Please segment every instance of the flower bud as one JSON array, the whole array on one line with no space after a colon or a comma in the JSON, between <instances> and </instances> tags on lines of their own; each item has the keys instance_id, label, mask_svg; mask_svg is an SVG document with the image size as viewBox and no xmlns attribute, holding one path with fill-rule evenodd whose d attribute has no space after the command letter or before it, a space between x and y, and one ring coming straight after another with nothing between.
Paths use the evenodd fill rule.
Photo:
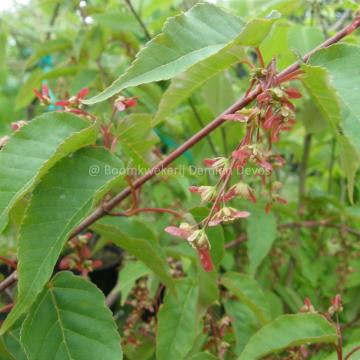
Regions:
<instances>
[{"instance_id":1,"label":"flower bud","mask_svg":"<svg viewBox=\"0 0 360 360\"><path fill-rule=\"evenodd\" d=\"M114 105L118 111L123 111L127 109L127 108L134 107L137 105L137 101L136 97L127 98L123 96L120 96L115 100Z\"/></svg>"},{"instance_id":2,"label":"flower bud","mask_svg":"<svg viewBox=\"0 0 360 360\"><path fill-rule=\"evenodd\" d=\"M24 120L22 120L15 122L11 123L11 127L14 132L18 131L24 126L28 124L28 122Z\"/></svg>"},{"instance_id":3,"label":"flower bud","mask_svg":"<svg viewBox=\"0 0 360 360\"><path fill-rule=\"evenodd\" d=\"M229 161L227 158L223 157L215 157L217 158L209 159L205 159L204 162L205 165L213 168L221 174L228 169L229 165Z\"/></svg>"},{"instance_id":4,"label":"flower bud","mask_svg":"<svg viewBox=\"0 0 360 360\"><path fill-rule=\"evenodd\" d=\"M2 148L6 145L10 138L9 136L4 136L0 138L0 149Z\"/></svg>"},{"instance_id":5,"label":"flower bud","mask_svg":"<svg viewBox=\"0 0 360 360\"><path fill-rule=\"evenodd\" d=\"M300 308L300 312L309 312L314 313L316 312L311 302L310 297L309 299L308 297L304 299L304 305Z\"/></svg>"},{"instance_id":6,"label":"flower bud","mask_svg":"<svg viewBox=\"0 0 360 360\"><path fill-rule=\"evenodd\" d=\"M171 226L165 228L165 231L171 235L179 237L186 240L192 235L194 231L193 227L188 224L189 223L181 223L179 227Z\"/></svg>"},{"instance_id":7,"label":"flower bud","mask_svg":"<svg viewBox=\"0 0 360 360\"><path fill-rule=\"evenodd\" d=\"M233 188L234 193L239 196L243 198L247 199L253 202L254 203L256 203L256 198L254 194L253 190L250 186L245 183L241 182L239 182L233 186L230 190L230 192Z\"/></svg>"},{"instance_id":8,"label":"flower bud","mask_svg":"<svg viewBox=\"0 0 360 360\"><path fill-rule=\"evenodd\" d=\"M285 93L281 88L277 87L271 89L272 95L275 100L279 100L285 97L286 94Z\"/></svg>"},{"instance_id":9,"label":"flower bud","mask_svg":"<svg viewBox=\"0 0 360 360\"><path fill-rule=\"evenodd\" d=\"M204 230L202 229L198 229L200 230L195 230L187 239L187 240L194 248L198 248L206 246L210 247L209 241L207 236Z\"/></svg>"},{"instance_id":10,"label":"flower bud","mask_svg":"<svg viewBox=\"0 0 360 360\"><path fill-rule=\"evenodd\" d=\"M202 186L198 187L194 186L191 186L189 189L190 193L191 192L200 194L202 204L203 203L204 204L215 199L217 193L215 187L211 186Z\"/></svg>"},{"instance_id":11,"label":"flower bud","mask_svg":"<svg viewBox=\"0 0 360 360\"><path fill-rule=\"evenodd\" d=\"M224 223L230 223L235 220L239 218L245 218L251 215L250 214L250 213L246 211L240 211L236 209L229 207L224 207L216 213L211 219L209 223L209 226L215 226L223 222Z\"/></svg>"},{"instance_id":12,"label":"flower bud","mask_svg":"<svg viewBox=\"0 0 360 360\"><path fill-rule=\"evenodd\" d=\"M331 300L331 304L332 304L328 311L331 314L329 315L333 315L335 313L339 313L343 311L342 299L340 294L337 294L334 299Z\"/></svg>"}]
</instances>

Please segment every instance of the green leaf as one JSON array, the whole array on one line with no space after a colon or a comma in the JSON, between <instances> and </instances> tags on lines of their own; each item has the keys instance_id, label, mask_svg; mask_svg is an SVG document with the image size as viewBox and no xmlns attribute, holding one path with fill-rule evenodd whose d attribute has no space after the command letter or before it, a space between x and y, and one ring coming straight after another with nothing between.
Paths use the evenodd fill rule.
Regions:
<instances>
[{"instance_id":1,"label":"green leaf","mask_svg":"<svg viewBox=\"0 0 360 360\"><path fill-rule=\"evenodd\" d=\"M121 294L121 305L124 306L126 300L136 281L140 278L146 275L151 274L149 268L139 261L128 261L125 265L121 270L119 276L119 281L116 288Z\"/></svg>"},{"instance_id":2,"label":"green leaf","mask_svg":"<svg viewBox=\"0 0 360 360\"><path fill-rule=\"evenodd\" d=\"M297 314L293 315L284 315L279 317L272 322L260 329L249 341L244 350L240 355L239 360L254 360L259 359L269 354L280 351L289 347L310 343L336 343L337 339L336 329L322 315L314 314Z\"/></svg>"},{"instance_id":3,"label":"green leaf","mask_svg":"<svg viewBox=\"0 0 360 360\"><path fill-rule=\"evenodd\" d=\"M0 339L0 360L17 360L17 358L13 357L11 353L8 351L6 347L3 339ZM22 360L20 357L19 360Z\"/></svg>"},{"instance_id":4,"label":"green leaf","mask_svg":"<svg viewBox=\"0 0 360 360\"><path fill-rule=\"evenodd\" d=\"M266 324L271 319L271 315L270 308L264 293L257 282L252 278L246 275L234 272L227 272L220 280L221 284L227 288L231 292L238 297L240 301L250 308L259 320L262 325Z\"/></svg>"},{"instance_id":5,"label":"green leaf","mask_svg":"<svg viewBox=\"0 0 360 360\"><path fill-rule=\"evenodd\" d=\"M71 152L94 142L96 137L95 125L76 116L64 113L48 113L36 118L13 135L8 143L0 152L0 171L1 175L0 182L0 231L3 229L7 221L9 212L17 200L24 196L53 165L59 160Z\"/></svg>"},{"instance_id":6,"label":"green leaf","mask_svg":"<svg viewBox=\"0 0 360 360\"><path fill-rule=\"evenodd\" d=\"M150 360L154 359L154 354L155 350L153 338L149 338L146 333L145 335L138 335L137 339L139 340L139 345L135 346L134 345L130 343L124 344L123 349L124 357L128 360Z\"/></svg>"},{"instance_id":7,"label":"green leaf","mask_svg":"<svg viewBox=\"0 0 360 360\"><path fill-rule=\"evenodd\" d=\"M185 72L172 80L171 84L162 97L157 114L155 116L154 122L157 123L161 121L180 103L186 99L198 88L205 84L208 80L224 71L231 66L240 62L245 56L243 46L258 46L269 33L274 22L278 18L275 17L266 19L256 19L251 21L239 30L234 37L230 37L227 45L222 49L211 56L197 63L191 67Z\"/></svg>"},{"instance_id":8,"label":"green leaf","mask_svg":"<svg viewBox=\"0 0 360 360\"><path fill-rule=\"evenodd\" d=\"M360 47L344 44L338 44L319 51L312 56L309 63L314 66L320 66L326 69L330 75L329 81L336 90L336 94L339 100L341 108L342 128L345 134L356 149L360 154L360 141L358 135L360 132L360 104L358 96L358 90L354 84L360 83L360 73L359 69L360 57ZM331 107L328 111L332 111ZM337 110L336 115L339 114Z\"/></svg>"},{"instance_id":9,"label":"green leaf","mask_svg":"<svg viewBox=\"0 0 360 360\"><path fill-rule=\"evenodd\" d=\"M21 315L28 309L52 274L54 267L63 247L71 232L92 209L94 202L107 192L118 178L106 172L106 167L122 167L123 163L103 148L87 148L79 151L61 161L48 172L33 193L31 203L28 209L20 232L18 258L19 258L18 273L19 280L18 284L19 290L18 301L1 328L1 333L7 331ZM95 177L94 169L98 170Z\"/></svg>"},{"instance_id":10,"label":"green leaf","mask_svg":"<svg viewBox=\"0 0 360 360\"><path fill-rule=\"evenodd\" d=\"M203 352L201 353L196 354L192 356L187 360L215 360L219 359L210 353L208 352Z\"/></svg>"},{"instance_id":11,"label":"green leaf","mask_svg":"<svg viewBox=\"0 0 360 360\"><path fill-rule=\"evenodd\" d=\"M167 293L165 297L164 303L161 307L158 316L158 325L156 341L156 360L169 360L169 353L173 359L182 360L191 349L196 337L196 326L197 328L196 310L198 295L198 287L193 283L191 279L186 279L177 281L178 299L175 298L171 293Z\"/></svg>"},{"instance_id":12,"label":"green leaf","mask_svg":"<svg viewBox=\"0 0 360 360\"><path fill-rule=\"evenodd\" d=\"M127 251L132 255L137 257L141 261L158 276L165 285L168 286L171 291L175 292L174 280L171 275L167 264L165 255L161 247L156 243L146 238L141 238L130 236L126 233L123 232L124 230L116 219L106 218L93 225L92 228L106 240L110 241Z\"/></svg>"},{"instance_id":13,"label":"green leaf","mask_svg":"<svg viewBox=\"0 0 360 360\"><path fill-rule=\"evenodd\" d=\"M72 45L72 42L66 39L62 38L58 38L53 40L49 40L45 42L39 42L36 49L35 48L35 53L28 59L25 65L27 69L28 68L32 66L37 62L43 57L48 54L66 50L66 49L70 49Z\"/></svg>"},{"instance_id":14,"label":"green leaf","mask_svg":"<svg viewBox=\"0 0 360 360\"><path fill-rule=\"evenodd\" d=\"M204 2L195 6L187 12L169 19L166 23L161 34L155 37L137 56L131 67L110 86L101 93L85 102L87 104L92 104L105 100L126 88L150 82L169 79L183 72L202 60L210 57L226 47L230 42L236 39L243 27L243 22L235 16L226 13L215 6ZM258 32L248 32L243 35L247 40L249 46L256 44L262 35L261 27Z\"/></svg>"},{"instance_id":15,"label":"green leaf","mask_svg":"<svg viewBox=\"0 0 360 360\"><path fill-rule=\"evenodd\" d=\"M3 31L3 29L1 29L0 38L0 84L2 85L6 79L6 75L7 66L6 61L7 55L7 51L8 37L7 32Z\"/></svg>"},{"instance_id":16,"label":"green leaf","mask_svg":"<svg viewBox=\"0 0 360 360\"><path fill-rule=\"evenodd\" d=\"M220 293L217 282L217 272L214 271L210 272L205 272L202 267L199 267L199 274L198 272L199 280L199 310L205 310L214 303L219 300Z\"/></svg>"},{"instance_id":17,"label":"green leaf","mask_svg":"<svg viewBox=\"0 0 360 360\"><path fill-rule=\"evenodd\" d=\"M139 32L139 26L134 17L126 13L118 11L114 11L113 8L111 11L103 13L91 15L95 22L101 25L112 29L113 30L123 32Z\"/></svg>"},{"instance_id":18,"label":"green leaf","mask_svg":"<svg viewBox=\"0 0 360 360\"><path fill-rule=\"evenodd\" d=\"M307 133L314 134L321 133L327 130L329 126L327 121L314 103L311 99L304 99L303 103L300 110L299 114L297 117L303 124L305 128Z\"/></svg>"},{"instance_id":19,"label":"green leaf","mask_svg":"<svg viewBox=\"0 0 360 360\"><path fill-rule=\"evenodd\" d=\"M44 76L44 72L39 68L34 70L24 82L20 90L17 94L15 101L15 109L16 111L25 107L28 106L35 97L35 95L33 91L34 88L39 88L41 84L41 80Z\"/></svg>"},{"instance_id":20,"label":"green leaf","mask_svg":"<svg viewBox=\"0 0 360 360\"><path fill-rule=\"evenodd\" d=\"M220 74L211 78L204 86L202 92L203 97L207 105L211 111L215 116L221 113L226 109L233 103L235 102L235 97L234 92L232 88L231 83L226 74Z\"/></svg>"},{"instance_id":21,"label":"green leaf","mask_svg":"<svg viewBox=\"0 0 360 360\"><path fill-rule=\"evenodd\" d=\"M259 323L257 319L251 310L247 306L240 302L232 300L228 300L225 305L226 314L231 317L233 326L235 331L236 345L235 351L236 355L240 355L248 341L251 337L259 328Z\"/></svg>"},{"instance_id":22,"label":"green leaf","mask_svg":"<svg viewBox=\"0 0 360 360\"><path fill-rule=\"evenodd\" d=\"M337 44L317 52L312 56L309 62L310 65L302 65L305 72L304 80L304 84L313 100L321 112L329 121L337 137L340 146L341 154L342 164L348 179L348 189L350 201L352 199L353 188L355 175L360 165L360 142L357 135L360 130L360 106L356 89L354 85L360 81L360 73L358 68L358 64L360 60L360 48L355 46L343 44Z\"/></svg>"},{"instance_id":23,"label":"green leaf","mask_svg":"<svg viewBox=\"0 0 360 360\"><path fill-rule=\"evenodd\" d=\"M28 358L22 345L20 339L20 332L22 324L22 320L17 322L12 330L7 332L3 337L7 348L16 360L28 360Z\"/></svg>"},{"instance_id":24,"label":"green leaf","mask_svg":"<svg viewBox=\"0 0 360 360\"><path fill-rule=\"evenodd\" d=\"M275 287L276 291L282 299L287 306L288 306L291 311L295 313L299 311L299 310L303 305L303 300L298 293L293 290L292 288L283 286L279 284L278 283Z\"/></svg>"},{"instance_id":25,"label":"green leaf","mask_svg":"<svg viewBox=\"0 0 360 360\"><path fill-rule=\"evenodd\" d=\"M21 340L30 360L47 360L51 359L76 360L100 359L105 360L122 360L122 353L120 342L120 337L110 311L106 306L104 296L95 285L69 272L60 272L52 279L33 305L23 325L21 332Z\"/></svg>"},{"instance_id":26,"label":"green leaf","mask_svg":"<svg viewBox=\"0 0 360 360\"><path fill-rule=\"evenodd\" d=\"M258 14L266 14L272 10L276 10L285 15L293 14L300 6L305 4L302 0L230 0L229 4L234 12L235 11L242 16L258 16Z\"/></svg>"},{"instance_id":27,"label":"green leaf","mask_svg":"<svg viewBox=\"0 0 360 360\"><path fill-rule=\"evenodd\" d=\"M131 114L123 119L119 124L115 132L119 139L119 146L132 161L132 165L141 167L147 169L149 165L151 157L151 151L158 140L158 138L152 130L152 117L147 114Z\"/></svg>"},{"instance_id":28,"label":"green leaf","mask_svg":"<svg viewBox=\"0 0 360 360\"><path fill-rule=\"evenodd\" d=\"M226 69L237 63L241 62L245 55L244 50L241 46L235 46L228 49L225 49L207 59L196 64L183 73L177 76L172 80L170 85L164 93L162 97L156 115L155 113L154 122L156 124L164 120L171 112L175 107L185 100L197 89L204 85L208 80L224 71Z\"/></svg>"},{"instance_id":29,"label":"green leaf","mask_svg":"<svg viewBox=\"0 0 360 360\"><path fill-rule=\"evenodd\" d=\"M318 27L309 26L298 24L293 24L289 29L288 36L289 46L291 50L295 51L296 55L300 55L302 56L320 44L324 40L324 36L321 31Z\"/></svg>"},{"instance_id":30,"label":"green leaf","mask_svg":"<svg viewBox=\"0 0 360 360\"><path fill-rule=\"evenodd\" d=\"M264 59L265 64L268 64L274 56L276 59L277 66L280 70L286 67L295 61L296 61L296 57L290 49L290 45L288 39L288 34L290 29L293 24L286 20L280 20L274 24L270 33L264 40L260 46L261 51Z\"/></svg>"},{"instance_id":31,"label":"green leaf","mask_svg":"<svg viewBox=\"0 0 360 360\"><path fill-rule=\"evenodd\" d=\"M276 219L273 213L267 214L262 208L253 206L250 211L251 215L247 222L247 229L248 241L246 242L250 264L250 274L254 276L258 267L264 259L267 256L276 237L277 230Z\"/></svg>"}]
</instances>

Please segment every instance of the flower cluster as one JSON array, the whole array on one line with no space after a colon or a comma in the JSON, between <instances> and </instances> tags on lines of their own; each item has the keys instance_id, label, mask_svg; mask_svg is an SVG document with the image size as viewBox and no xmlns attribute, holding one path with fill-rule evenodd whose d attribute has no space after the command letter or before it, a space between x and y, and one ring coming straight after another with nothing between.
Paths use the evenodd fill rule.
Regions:
<instances>
[{"instance_id":1,"label":"flower cluster","mask_svg":"<svg viewBox=\"0 0 360 360\"><path fill-rule=\"evenodd\" d=\"M61 260L59 267L61 269L67 269L76 270L83 275L81 276L87 277L88 273L102 266L101 260L92 260L91 257L92 256L91 251L88 245L89 240L93 237L91 233L85 233L87 234L76 236L78 237L73 238L68 242L69 246L72 250L72 252Z\"/></svg>"},{"instance_id":2,"label":"flower cluster","mask_svg":"<svg viewBox=\"0 0 360 360\"><path fill-rule=\"evenodd\" d=\"M343 311L342 299L340 294L337 294L331 301L331 305L329 309L328 310L329 314L332 315L336 313L339 313Z\"/></svg>"},{"instance_id":3,"label":"flower cluster","mask_svg":"<svg viewBox=\"0 0 360 360\"><path fill-rule=\"evenodd\" d=\"M113 119L116 112L122 112L129 108L136 107L138 103L137 98L133 97L127 98L123 96L119 96L114 102L114 107L112 119L106 124L100 124L100 130L102 134L104 147L108 148L112 152L114 152L118 141L118 137L113 135L112 131L113 127Z\"/></svg>"},{"instance_id":4,"label":"flower cluster","mask_svg":"<svg viewBox=\"0 0 360 360\"><path fill-rule=\"evenodd\" d=\"M33 89L35 95L39 100L42 105L46 106L50 105L52 101L51 100L48 86L45 84L43 84L40 93L37 89Z\"/></svg>"},{"instance_id":5,"label":"flower cluster","mask_svg":"<svg viewBox=\"0 0 360 360\"><path fill-rule=\"evenodd\" d=\"M114 104L115 108L120 112L125 110L128 108L134 107L137 106L137 99L138 98L134 97L127 98L123 96L119 96L115 101Z\"/></svg>"},{"instance_id":6,"label":"flower cluster","mask_svg":"<svg viewBox=\"0 0 360 360\"><path fill-rule=\"evenodd\" d=\"M82 109L82 100L84 100L88 94L89 90L88 88L84 88L79 91L76 95L69 98L57 101L53 101L50 96L50 91L47 85L43 84L40 92L36 89L33 90L35 95L39 100L42 105L45 106L53 105L57 107L60 107L62 111L73 113L77 115L86 117L86 118L91 120L95 120L95 117L91 114L87 112Z\"/></svg>"},{"instance_id":7,"label":"flower cluster","mask_svg":"<svg viewBox=\"0 0 360 360\"><path fill-rule=\"evenodd\" d=\"M267 68L253 69L251 85L247 93L256 85L261 89L254 106L250 108L245 108L232 114L223 115L223 120L239 122L244 128L245 134L229 158L219 157L204 160L205 165L212 168L220 176L215 186L191 186L189 191L200 195L202 205L211 203L211 209L208 216L195 227L182 223L179 228L169 227L165 230L173 235L186 239L198 251L204 247L210 248L205 232L207 227L233 222L234 220L250 216L250 212L238 210L226 204L236 198L242 198L256 204L257 198L255 189L244 180L242 172L236 172L241 174L235 183L231 184L235 170L243 170L245 166L259 167L263 171L253 177L261 176L261 196L268 199L264 209L269 212L274 203L287 204L286 200L279 195L282 184L272 179L273 171L284 166L285 161L279 154L274 151L273 144L278 141L281 132L290 130L295 124L295 108L292 101L302 96L296 88L290 88L278 83L275 60L273 60Z\"/></svg>"},{"instance_id":8,"label":"flower cluster","mask_svg":"<svg viewBox=\"0 0 360 360\"><path fill-rule=\"evenodd\" d=\"M196 226L192 226L187 223L181 223L179 227L170 226L165 229L166 232L174 236L179 237L188 241L191 245L198 253L200 261L205 271L213 271L213 265L210 253L210 243L204 229L200 229Z\"/></svg>"}]
</instances>

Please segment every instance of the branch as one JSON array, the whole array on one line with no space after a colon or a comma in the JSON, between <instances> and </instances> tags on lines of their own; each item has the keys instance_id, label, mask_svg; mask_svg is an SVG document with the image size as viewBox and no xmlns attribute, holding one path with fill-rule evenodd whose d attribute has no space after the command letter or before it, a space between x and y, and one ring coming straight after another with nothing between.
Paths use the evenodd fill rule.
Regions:
<instances>
[{"instance_id":1,"label":"branch","mask_svg":"<svg viewBox=\"0 0 360 360\"><path fill-rule=\"evenodd\" d=\"M11 286L11 285L17 281L17 272L15 271L12 273L0 283L0 291L2 291L6 289Z\"/></svg>"},{"instance_id":2,"label":"branch","mask_svg":"<svg viewBox=\"0 0 360 360\"><path fill-rule=\"evenodd\" d=\"M205 125L203 121L192 100L189 98L188 102L193 113L195 118L199 124L202 129ZM211 149L215 157L218 157L219 155L217 152L215 145L210 136L206 137L206 139L208 142L209 146Z\"/></svg>"},{"instance_id":3,"label":"branch","mask_svg":"<svg viewBox=\"0 0 360 360\"><path fill-rule=\"evenodd\" d=\"M199 142L225 122L223 115L231 114L243 108L249 104L262 92L258 85L252 92L235 103L203 128L165 158L154 166L144 175L134 181L133 186L136 189L142 186L178 158L186 151ZM70 237L76 236L121 203L125 199L131 194L131 188L127 187L107 203L105 207L101 206L81 222L81 224L71 233ZM310 57L318 50L329 46L336 43L345 37L350 34L360 26L360 17L357 17L352 23L308 53L302 58L303 62L307 62ZM301 62L295 62L276 76L277 83L281 83L285 79L289 78L289 75L298 70L300 67Z\"/></svg>"},{"instance_id":4,"label":"branch","mask_svg":"<svg viewBox=\"0 0 360 360\"><path fill-rule=\"evenodd\" d=\"M57 16L58 18L61 3L59 2L55 5L52 16L50 20L49 27L49 29L46 35L46 41L50 40L53 26L54 26Z\"/></svg>"},{"instance_id":5,"label":"branch","mask_svg":"<svg viewBox=\"0 0 360 360\"><path fill-rule=\"evenodd\" d=\"M360 346L355 347L353 350L352 350L346 355L345 360L347 360L356 352L360 350Z\"/></svg>"}]
</instances>

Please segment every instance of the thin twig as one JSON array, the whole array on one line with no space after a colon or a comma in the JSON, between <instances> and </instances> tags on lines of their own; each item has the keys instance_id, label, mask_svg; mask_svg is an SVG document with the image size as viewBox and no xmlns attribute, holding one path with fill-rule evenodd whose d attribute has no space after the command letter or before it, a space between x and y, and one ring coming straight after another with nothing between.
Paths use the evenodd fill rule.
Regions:
<instances>
[{"instance_id":1,"label":"thin twig","mask_svg":"<svg viewBox=\"0 0 360 360\"><path fill-rule=\"evenodd\" d=\"M54 10L51 18L50 20L48 33L47 31L46 36L46 41L50 40L52 31L52 29L59 14L60 7L61 3L59 2L55 5Z\"/></svg>"},{"instance_id":2,"label":"thin twig","mask_svg":"<svg viewBox=\"0 0 360 360\"><path fill-rule=\"evenodd\" d=\"M223 149L225 157L227 157L228 156L228 152L227 137L226 131L224 127L221 127L221 133L223 145Z\"/></svg>"},{"instance_id":3,"label":"thin twig","mask_svg":"<svg viewBox=\"0 0 360 360\"><path fill-rule=\"evenodd\" d=\"M333 175L333 170L335 162L335 157L336 151L335 153L336 145L336 140L334 137L331 142L331 151L329 164L328 169L329 174L328 181L328 192L330 195L332 191Z\"/></svg>"},{"instance_id":4,"label":"thin twig","mask_svg":"<svg viewBox=\"0 0 360 360\"><path fill-rule=\"evenodd\" d=\"M145 24L133 6L133 5L131 2L131 0L125 0L125 2L128 6L130 10L138 22L142 29L148 41L152 38Z\"/></svg>"},{"instance_id":5,"label":"thin twig","mask_svg":"<svg viewBox=\"0 0 360 360\"><path fill-rule=\"evenodd\" d=\"M265 68L265 65L263 57L261 52L259 48L257 46L255 49L256 54L258 59L259 65L261 68Z\"/></svg>"},{"instance_id":6,"label":"thin twig","mask_svg":"<svg viewBox=\"0 0 360 360\"><path fill-rule=\"evenodd\" d=\"M349 10L344 11L342 15L338 20L330 29L330 31L338 31L343 25L349 17L351 15L352 11L351 9L347 9Z\"/></svg>"},{"instance_id":7,"label":"thin twig","mask_svg":"<svg viewBox=\"0 0 360 360\"><path fill-rule=\"evenodd\" d=\"M189 99L188 102L193 113L195 118L201 127L202 128L206 127L205 126L205 124L202 119L193 102L192 99ZM212 140L210 135L206 137L206 139L211 149L211 150L216 157L219 156L214 143Z\"/></svg>"},{"instance_id":8,"label":"thin twig","mask_svg":"<svg viewBox=\"0 0 360 360\"><path fill-rule=\"evenodd\" d=\"M360 350L360 346L357 346L349 352L346 356L344 360L348 360L354 353Z\"/></svg>"},{"instance_id":9,"label":"thin twig","mask_svg":"<svg viewBox=\"0 0 360 360\"><path fill-rule=\"evenodd\" d=\"M14 303L9 303L11 304L8 304L0 308L0 313L6 313L10 312L10 310L14 307Z\"/></svg>"},{"instance_id":10,"label":"thin twig","mask_svg":"<svg viewBox=\"0 0 360 360\"><path fill-rule=\"evenodd\" d=\"M105 302L105 303L109 308L115 303L118 298L120 294L120 291L116 285L112 290L107 296Z\"/></svg>"},{"instance_id":11,"label":"thin twig","mask_svg":"<svg viewBox=\"0 0 360 360\"><path fill-rule=\"evenodd\" d=\"M12 273L6 278L1 282L0 283L0 291L2 291L6 289L11 286L11 285L17 281L17 272L15 271Z\"/></svg>"}]
</instances>

